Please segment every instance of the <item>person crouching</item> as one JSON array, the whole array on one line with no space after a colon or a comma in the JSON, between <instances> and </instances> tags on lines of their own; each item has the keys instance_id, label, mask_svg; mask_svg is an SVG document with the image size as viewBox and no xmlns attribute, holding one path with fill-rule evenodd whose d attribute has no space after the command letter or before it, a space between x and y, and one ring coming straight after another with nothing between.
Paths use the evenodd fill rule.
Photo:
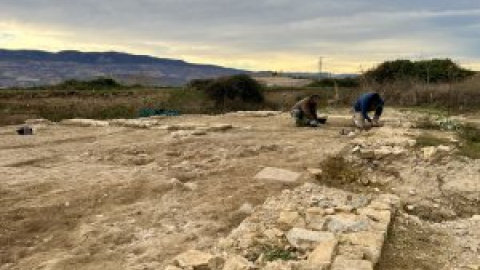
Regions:
<instances>
[{"instance_id":1,"label":"person crouching","mask_svg":"<svg viewBox=\"0 0 480 270\"><path fill-rule=\"evenodd\" d=\"M291 114L295 121L296 127L317 127L325 123L325 119L319 119L317 115L317 106L320 100L320 95L312 95L299 101L292 107Z\"/></svg>"},{"instance_id":2,"label":"person crouching","mask_svg":"<svg viewBox=\"0 0 480 270\"><path fill-rule=\"evenodd\" d=\"M368 129L372 127L376 127L381 126L379 120L382 114L384 105L384 101L378 93L372 93L368 93L361 95L354 105L354 114L353 119L355 126L361 129ZM372 112L370 111L375 111L373 119L369 117L368 112Z\"/></svg>"}]
</instances>

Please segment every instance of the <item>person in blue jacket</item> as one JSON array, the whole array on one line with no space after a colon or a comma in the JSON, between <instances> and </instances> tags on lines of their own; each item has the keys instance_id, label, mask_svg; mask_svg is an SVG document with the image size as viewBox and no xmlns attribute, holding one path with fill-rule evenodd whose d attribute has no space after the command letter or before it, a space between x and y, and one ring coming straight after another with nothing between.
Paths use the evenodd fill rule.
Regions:
<instances>
[{"instance_id":1,"label":"person in blue jacket","mask_svg":"<svg viewBox=\"0 0 480 270\"><path fill-rule=\"evenodd\" d=\"M384 101L378 93L371 92L373 93L368 93L361 95L354 105L354 123L358 128L365 129L376 126L380 126L379 120L382 114L384 105ZM373 119L369 117L368 112L375 111Z\"/></svg>"}]
</instances>

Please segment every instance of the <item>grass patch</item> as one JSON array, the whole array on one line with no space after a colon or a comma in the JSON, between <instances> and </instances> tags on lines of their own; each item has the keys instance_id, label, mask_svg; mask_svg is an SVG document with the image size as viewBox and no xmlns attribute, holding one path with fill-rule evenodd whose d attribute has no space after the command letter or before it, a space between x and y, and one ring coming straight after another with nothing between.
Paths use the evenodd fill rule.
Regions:
<instances>
[{"instance_id":1,"label":"grass patch","mask_svg":"<svg viewBox=\"0 0 480 270\"><path fill-rule=\"evenodd\" d=\"M432 146L446 145L450 143L450 141L444 138L439 138L429 133L427 133L425 132L416 138L417 143L416 144L417 147L420 148Z\"/></svg>"},{"instance_id":2,"label":"grass patch","mask_svg":"<svg viewBox=\"0 0 480 270\"><path fill-rule=\"evenodd\" d=\"M342 155L335 155L327 157L320 165L321 170L322 169L323 173L319 176L319 180L323 182L328 182L332 184L346 184L354 182L358 180L361 176L361 170L353 164L345 159Z\"/></svg>"},{"instance_id":3,"label":"grass patch","mask_svg":"<svg viewBox=\"0 0 480 270\"><path fill-rule=\"evenodd\" d=\"M288 250L284 250L283 248L277 247L270 247L265 249L264 254L266 262L267 261L272 261L281 260L285 261L292 260L296 260L297 258L294 253Z\"/></svg>"},{"instance_id":4,"label":"grass patch","mask_svg":"<svg viewBox=\"0 0 480 270\"><path fill-rule=\"evenodd\" d=\"M474 159L480 159L480 128L472 125L467 124L460 129L458 133L459 138L462 140L462 144L459 148L459 155Z\"/></svg>"}]
</instances>

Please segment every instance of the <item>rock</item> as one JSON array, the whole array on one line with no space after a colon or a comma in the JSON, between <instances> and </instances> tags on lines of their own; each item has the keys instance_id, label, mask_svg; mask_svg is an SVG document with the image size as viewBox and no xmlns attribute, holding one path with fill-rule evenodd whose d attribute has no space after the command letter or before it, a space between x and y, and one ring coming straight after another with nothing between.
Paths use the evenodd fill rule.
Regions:
<instances>
[{"instance_id":1,"label":"rock","mask_svg":"<svg viewBox=\"0 0 480 270\"><path fill-rule=\"evenodd\" d=\"M237 211L241 213L248 214L252 214L254 211L254 207L249 203L244 203Z\"/></svg>"},{"instance_id":2,"label":"rock","mask_svg":"<svg viewBox=\"0 0 480 270\"><path fill-rule=\"evenodd\" d=\"M223 270L249 270L250 268L250 264L248 260L240 256L232 256L227 259L224 265Z\"/></svg>"},{"instance_id":3,"label":"rock","mask_svg":"<svg viewBox=\"0 0 480 270\"><path fill-rule=\"evenodd\" d=\"M430 147L426 147L422 148L423 157L425 160L429 160L433 158L437 153L437 148L433 146L428 146Z\"/></svg>"},{"instance_id":4,"label":"rock","mask_svg":"<svg viewBox=\"0 0 480 270\"><path fill-rule=\"evenodd\" d=\"M189 183L184 183L183 185L186 190L190 191L194 191L198 189L198 185L197 184L192 182L187 182Z\"/></svg>"},{"instance_id":5,"label":"rock","mask_svg":"<svg viewBox=\"0 0 480 270\"><path fill-rule=\"evenodd\" d=\"M411 190L410 189L409 194L413 196L414 195L416 195L416 191L415 190Z\"/></svg>"},{"instance_id":6,"label":"rock","mask_svg":"<svg viewBox=\"0 0 480 270\"><path fill-rule=\"evenodd\" d=\"M146 129L151 127L157 124L158 122L157 120L137 119L113 119L108 123L112 126L117 126L135 128Z\"/></svg>"},{"instance_id":7,"label":"rock","mask_svg":"<svg viewBox=\"0 0 480 270\"><path fill-rule=\"evenodd\" d=\"M303 219L298 212L294 211L282 211L279 216L277 223L278 223L289 228L296 226L297 227L304 227L305 223Z\"/></svg>"},{"instance_id":8,"label":"rock","mask_svg":"<svg viewBox=\"0 0 480 270\"><path fill-rule=\"evenodd\" d=\"M225 259L222 257L218 256L214 256L213 258L209 260L208 265L209 270L222 270L224 267L225 263Z\"/></svg>"},{"instance_id":9,"label":"rock","mask_svg":"<svg viewBox=\"0 0 480 270\"><path fill-rule=\"evenodd\" d=\"M173 261L174 265L185 269L190 267L194 269L195 270L208 270L209 266L209 262L215 257L210 254L206 253L196 250L190 250L188 251L183 253L175 257Z\"/></svg>"},{"instance_id":10,"label":"rock","mask_svg":"<svg viewBox=\"0 0 480 270\"><path fill-rule=\"evenodd\" d=\"M373 150L367 149L362 149L358 152L359 154L359 156L363 159L374 159L375 157L375 152Z\"/></svg>"},{"instance_id":11,"label":"rock","mask_svg":"<svg viewBox=\"0 0 480 270\"><path fill-rule=\"evenodd\" d=\"M307 228L309 229L316 230L320 231L323 230L326 219L324 209L319 207L318 207L307 208L305 217L306 217Z\"/></svg>"},{"instance_id":12,"label":"rock","mask_svg":"<svg viewBox=\"0 0 480 270\"><path fill-rule=\"evenodd\" d=\"M335 209L333 208L328 208L326 209L325 210L325 215L334 215L335 213Z\"/></svg>"},{"instance_id":13,"label":"rock","mask_svg":"<svg viewBox=\"0 0 480 270\"><path fill-rule=\"evenodd\" d=\"M370 208L378 210L391 210L391 206L388 204L378 201L374 200L376 201L372 201L368 206L368 208Z\"/></svg>"},{"instance_id":14,"label":"rock","mask_svg":"<svg viewBox=\"0 0 480 270\"><path fill-rule=\"evenodd\" d=\"M311 249L313 248L322 242L335 240L334 234L329 232L323 232L313 231L305 229L299 228L292 228L286 235L288 242L293 246L302 249Z\"/></svg>"},{"instance_id":15,"label":"rock","mask_svg":"<svg viewBox=\"0 0 480 270\"><path fill-rule=\"evenodd\" d=\"M27 125L48 125L53 124L50 120L41 118L37 119L28 119L23 122Z\"/></svg>"},{"instance_id":16,"label":"rock","mask_svg":"<svg viewBox=\"0 0 480 270\"><path fill-rule=\"evenodd\" d=\"M356 246L348 244L342 243L342 244L338 246L337 255L338 256L342 256L346 259L353 260L363 260L365 256L365 255L364 251L362 246Z\"/></svg>"},{"instance_id":17,"label":"rock","mask_svg":"<svg viewBox=\"0 0 480 270\"><path fill-rule=\"evenodd\" d=\"M356 246L360 246L364 248L365 257L375 265L378 261L380 257L383 245L385 238L385 234L382 232L357 232L353 233L344 235L344 239L350 244Z\"/></svg>"},{"instance_id":18,"label":"rock","mask_svg":"<svg viewBox=\"0 0 480 270\"><path fill-rule=\"evenodd\" d=\"M176 266L170 265L169 265L163 270L181 270L183 269Z\"/></svg>"},{"instance_id":19,"label":"rock","mask_svg":"<svg viewBox=\"0 0 480 270\"><path fill-rule=\"evenodd\" d=\"M412 147L416 146L417 142L416 140L412 139L411 139L407 141L407 145L410 147Z\"/></svg>"},{"instance_id":20,"label":"rock","mask_svg":"<svg viewBox=\"0 0 480 270\"><path fill-rule=\"evenodd\" d=\"M440 145L436 148L440 151L446 152L450 152L452 150L450 146Z\"/></svg>"},{"instance_id":21,"label":"rock","mask_svg":"<svg viewBox=\"0 0 480 270\"><path fill-rule=\"evenodd\" d=\"M171 178L171 179L167 181L168 185L174 188L179 188L183 187L183 184L179 179L175 178Z\"/></svg>"},{"instance_id":22,"label":"rock","mask_svg":"<svg viewBox=\"0 0 480 270\"><path fill-rule=\"evenodd\" d=\"M361 146L358 145L356 146L352 149L352 153L355 154L355 153L359 153L361 149Z\"/></svg>"},{"instance_id":23,"label":"rock","mask_svg":"<svg viewBox=\"0 0 480 270\"><path fill-rule=\"evenodd\" d=\"M406 208L408 211L412 211L416 208L415 205L407 205Z\"/></svg>"},{"instance_id":24,"label":"rock","mask_svg":"<svg viewBox=\"0 0 480 270\"><path fill-rule=\"evenodd\" d=\"M370 261L362 260L350 260L342 256L337 256L331 268L331 270L373 270L373 266L371 262Z\"/></svg>"},{"instance_id":25,"label":"rock","mask_svg":"<svg viewBox=\"0 0 480 270\"><path fill-rule=\"evenodd\" d=\"M73 126L86 127L105 127L109 126L109 122L105 121L94 120L90 119L65 119L61 121L60 120L60 124Z\"/></svg>"},{"instance_id":26,"label":"rock","mask_svg":"<svg viewBox=\"0 0 480 270\"><path fill-rule=\"evenodd\" d=\"M337 233L342 232L356 232L366 230L368 229L369 225L368 219L356 215L350 214L337 214L328 218L326 227L328 231Z\"/></svg>"},{"instance_id":27,"label":"rock","mask_svg":"<svg viewBox=\"0 0 480 270\"><path fill-rule=\"evenodd\" d=\"M308 256L307 260L306 265L308 269L319 269L317 270L329 269L332 262L332 260L335 255L337 244L337 240L335 239L321 242Z\"/></svg>"},{"instance_id":28,"label":"rock","mask_svg":"<svg viewBox=\"0 0 480 270\"><path fill-rule=\"evenodd\" d=\"M298 180L301 175L300 173L295 172L283 169L276 168L272 167L265 167L265 168L255 175L255 179L273 180L276 181L286 183L294 183Z\"/></svg>"},{"instance_id":29,"label":"rock","mask_svg":"<svg viewBox=\"0 0 480 270\"><path fill-rule=\"evenodd\" d=\"M358 214L366 216L376 222L385 223L389 224L391 220L391 215L390 211L386 210L379 210L371 208L361 208L363 209L358 209L357 212Z\"/></svg>"},{"instance_id":30,"label":"rock","mask_svg":"<svg viewBox=\"0 0 480 270\"><path fill-rule=\"evenodd\" d=\"M476 174L473 173L468 175L464 175L463 177L453 178L447 178L447 181L443 184L442 189L444 192L450 196L455 196L460 197L471 202L478 202L480 195L480 182L478 177L478 173Z\"/></svg>"},{"instance_id":31,"label":"rock","mask_svg":"<svg viewBox=\"0 0 480 270\"><path fill-rule=\"evenodd\" d=\"M316 177L321 176L323 172L323 170L319 168L307 168L307 171L312 175Z\"/></svg>"},{"instance_id":32,"label":"rock","mask_svg":"<svg viewBox=\"0 0 480 270\"><path fill-rule=\"evenodd\" d=\"M275 261L271 262L268 262L266 266L263 268L261 269L266 270L292 270L292 266L287 262Z\"/></svg>"}]
</instances>

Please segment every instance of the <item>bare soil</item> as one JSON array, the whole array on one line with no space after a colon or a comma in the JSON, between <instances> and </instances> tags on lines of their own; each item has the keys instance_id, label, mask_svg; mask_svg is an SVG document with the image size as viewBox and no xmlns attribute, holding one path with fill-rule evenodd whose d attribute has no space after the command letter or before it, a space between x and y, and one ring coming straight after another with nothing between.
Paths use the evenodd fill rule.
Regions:
<instances>
[{"instance_id":1,"label":"bare soil","mask_svg":"<svg viewBox=\"0 0 480 270\"><path fill-rule=\"evenodd\" d=\"M200 125L231 124L233 129L186 136L172 136L174 132L159 128L141 129L121 127L82 127L59 125L38 126L34 136L19 136L14 133L15 126L0 127L0 269L80 269L162 269L174 256L189 249L209 250L219 238L225 236L248 215L238 209L246 203L257 205L263 203L266 198L308 181L322 184L307 172L307 168L318 167L329 156L349 152L355 138L378 141L385 137L398 138L415 138L414 134L404 134L398 120L406 116L396 111L386 111L386 127L351 137L339 134L342 129L349 129L349 116L340 110L341 116L331 117L327 125L318 129L294 127L288 114L265 117L251 117L228 114L217 116L193 115L161 119L161 125L185 124ZM357 192L386 192L399 194L407 205L414 204L417 208L396 219L381 262L377 269L443 269L439 266L451 258L447 253L457 248L448 226L434 229L434 223L469 217L480 213L475 202L459 193L453 193L463 199L453 202L446 199L450 195L429 187L438 182L436 176L425 182L425 177L437 166L431 163L419 164L423 174L413 178L410 163L418 161L410 155L403 159L378 161L383 170L363 171L370 176L391 177L389 183L363 185L352 183ZM276 167L303 173L302 178L294 185L258 180L253 177L265 166ZM465 161L443 176L445 183L465 166L470 166L472 173L479 168L479 162ZM416 212L423 205L437 214L443 211L448 218L429 219ZM480 263L480 259L473 256L467 256L472 263ZM446 159L446 165L459 161ZM417 223L408 222L413 216ZM415 189L415 195L410 194L411 189ZM431 206L435 201L439 208Z\"/></svg>"}]
</instances>

